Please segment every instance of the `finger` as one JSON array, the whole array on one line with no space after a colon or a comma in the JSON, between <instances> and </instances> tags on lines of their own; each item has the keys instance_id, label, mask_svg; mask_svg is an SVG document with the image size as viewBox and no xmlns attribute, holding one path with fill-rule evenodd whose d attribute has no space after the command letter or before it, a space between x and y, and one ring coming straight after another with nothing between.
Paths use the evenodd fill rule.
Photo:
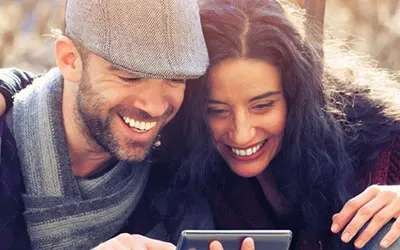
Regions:
<instances>
[{"instance_id":1,"label":"finger","mask_svg":"<svg viewBox=\"0 0 400 250\"><path fill-rule=\"evenodd\" d=\"M218 241L215 240L211 242L209 246L209 249L212 250L223 250L223 248L222 244Z\"/></svg>"},{"instance_id":2,"label":"finger","mask_svg":"<svg viewBox=\"0 0 400 250\"><path fill-rule=\"evenodd\" d=\"M247 237L247 239L246 237L242 243L241 250L255 250L255 244L253 239L249 237Z\"/></svg>"},{"instance_id":3,"label":"finger","mask_svg":"<svg viewBox=\"0 0 400 250\"><path fill-rule=\"evenodd\" d=\"M113 238L105 242L100 244L99 246L94 249L98 250L127 250L131 249L129 247L125 247L117 238Z\"/></svg>"},{"instance_id":4,"label":"finger","mask_svg":"<svg viewBox=\"0 0 400 250\"><path fill-rule=\"evenodd\" d=\"M391 227L391 228L387 234L385 236L381 242L380 245L382 248L387 248L390 246L399 238L400 234L400 218L397 218Z\"/></svg>"},{"instance_id":5,"label":"finger","mask_svg":"<svg viewBox=\"0 0 400 250\"><path fill-rule=\"evenodd\" d=\"M144 236L140 236L142 237L146 240L143 241L146 249L149 250L175 250L176 248L176 246L171 243L153 239Z\"/></svg>"},{"instance_id":6,"label":"finger","mask_svg":"<svg viewBox=\"0 0 400 250\"><path fill-rule=\"evenodd\" d=\"M379 230L391 220L400 208L400 199L396 199L396 200L385 207L380 211L374 215L372 219L368 224L368 225L357 238L355 242L355 246L359 248L361 248L377 234Z\"/></svg>"},{"instance_id":7,"label":"finger","mask_svg":"<svg viewBox=\"0 0 400 250\"><path fill-rule=\"evenodd\" d=\"M342 234L342 241L348 243L358 232L364 225L384 207L390 202L386 199L385 195L379 195L363 206L358 210L356 214L348 224ZM375 224L371 225L372 229L379 226L376 221ZM383 227L382 221L380 221L380 227ZM366 235L369 232L364 232ZM392 217L394 214L389 215ZM390 218L385 222L384 223L390 220ZM381 214L382 217L385 214ZM360 244L362 243L360 239Z\"/></svg>"},{"instance_id":8,"label":"finger","mask_svg":"<svg viewBox=\"0 0 400 250\"><path fill-rule=\"evenodd\" d=\"M105 243L101 243L94 248L92 249L95 250L106 250L107 249L105 245Z\"/></svg>"},{"instance_id":9,"label":"finger","mask_svg":"<svg viewBox=\"0 0 400 250\"><path fill-rule=\"evenodd\" d=\"M132 249L138 250L142 250L142 248L131 248L129 245L125 245L121 242L117 241L116 240L113 244L111 249L116 250L134 250Z\"/></svg>"},{"instance_id":10,"label":"finger","mask_svg":"<svg viewBox=\"0 0 400 250\"><path fill-rule=\"evenodd\" d=\"M337 233L343 229L344 227L357 212L361 207L371 200L378 194L379 190L374 186L372 186L368 188L363 192L357 196L351 199L347 202L346 203L342 209L337 215L334 220L331 227L331 231L334 233Z\"/></svg>"},{"instance_id":11,"label":"finger","mask_svg":"<svg viewBox=\"0 0 400 250\"><path fill-rule=\"evenodd\" d=\"M132 250L175 250L176 248L173 244L166 242L153 239L141 235L133 234L135 235L126 234L128 233L124 233L119 235L115 238L119 241L125 246Z\"/></svg>"},{"instance_id":12,"label":"finger","mask_svg":"<svg viewBox=\"0 0 400 250\"><path fill-rule=\"evenodd\" d=\"M124 246L124 248L116 248L119 249L125 249L130 250L128 249L143 250L141 249L145 250L145 247L143 243L139 240L136 240L135 242L135 238L134 236L127 233L123 233L121 234L120 234L113 239L112 240L116 239L115 240L120 243L120 245Z\"/></svg>"}]
</instances>

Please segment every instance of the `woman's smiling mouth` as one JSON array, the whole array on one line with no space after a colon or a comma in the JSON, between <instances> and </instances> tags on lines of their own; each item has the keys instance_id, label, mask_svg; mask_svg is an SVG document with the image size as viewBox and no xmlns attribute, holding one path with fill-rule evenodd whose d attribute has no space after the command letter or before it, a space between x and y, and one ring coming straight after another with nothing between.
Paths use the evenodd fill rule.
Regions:
<instances>
[{"instance_id":1,"label":"woman's smiling mouth","mask_svg":"<svg viewBox=\"0 0 400 250\"><path fill-rule=\"evenodd\" d=\"M268 140L268 139L265 140L253 146L247 147L249 148L237 148L226 145L229 150L234 158L241 160L251 160L256 158L260 155L259 154Z\"/></svg>"}]
</instances>

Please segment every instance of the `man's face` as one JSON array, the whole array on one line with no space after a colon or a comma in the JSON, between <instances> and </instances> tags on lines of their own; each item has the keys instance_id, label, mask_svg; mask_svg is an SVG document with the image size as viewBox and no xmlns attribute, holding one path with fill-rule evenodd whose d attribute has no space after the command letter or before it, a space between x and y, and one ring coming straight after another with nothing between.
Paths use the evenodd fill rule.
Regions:
<instances>
[{"instance_id":1,"label":"man's face","mask_svg":"<svg viewBox=\"0 0 400 250\"><path fill-rule=\"evenodd\" d=\"M90 52L85 61L83 73L77 97L77 118L84 134L90 143L95 142L119 160L134 161L141 161L145 158L161 128L173 118L180 107L184 98L185 80L169 80L140 78L115 68L109 62Z\"/></svg>"}]
</instances>

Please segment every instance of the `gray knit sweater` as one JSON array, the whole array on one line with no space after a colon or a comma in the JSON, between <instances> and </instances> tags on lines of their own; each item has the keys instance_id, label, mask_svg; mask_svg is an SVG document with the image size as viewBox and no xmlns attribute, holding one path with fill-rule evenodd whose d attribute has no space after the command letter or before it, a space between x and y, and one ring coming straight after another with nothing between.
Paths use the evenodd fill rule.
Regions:
<instances>
[{"instance_id":1,"label":"gray knit sweater","mask_svg":"<svg viewBox=\"0 0 400 250\"><path fill-rule=\"evenodd\" d=\"M73 175L68 150L62 118L62 94L63 80L59 70L53 69L44 77L18 94L15 98L14 107L7 118L8 123L16 140L26 192L23 196L25 210L24 214L33 249L87 249L107 240L119 232L123 224L135 208L141 196L148 178L148 168L147 163L132 165L125 162L119 162L110 170L102 175L92 179L78 178Z\"/></svg>"}]
</instances>

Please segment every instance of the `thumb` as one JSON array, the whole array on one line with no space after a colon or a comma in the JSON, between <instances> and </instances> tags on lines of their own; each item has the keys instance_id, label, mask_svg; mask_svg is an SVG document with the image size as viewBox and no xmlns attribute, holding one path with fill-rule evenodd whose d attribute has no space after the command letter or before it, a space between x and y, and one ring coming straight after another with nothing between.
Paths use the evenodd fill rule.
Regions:
<instances>
[{"instance_id":1,"label":"thumb","mask_svg":"<svg viewBox=\"0 0 400 250\"><path fill-rule=\"evenodd\" d=\"M171 243L158 240L147 238L147 240L143 242L147 250L176 250L176 246L175 245Z\"/></svg>"},{"instance_id":2,"label":"thumb","mask_svg":"<svg viewBox=\"0 0 400 250\"><path fill-rule=\"evenodd\" d=\"M247 237L247 239L246 237L242 243L242 245L241 250L255 250L255 244L253 239L249 237Z\"/></svg>"}]
</instances>

